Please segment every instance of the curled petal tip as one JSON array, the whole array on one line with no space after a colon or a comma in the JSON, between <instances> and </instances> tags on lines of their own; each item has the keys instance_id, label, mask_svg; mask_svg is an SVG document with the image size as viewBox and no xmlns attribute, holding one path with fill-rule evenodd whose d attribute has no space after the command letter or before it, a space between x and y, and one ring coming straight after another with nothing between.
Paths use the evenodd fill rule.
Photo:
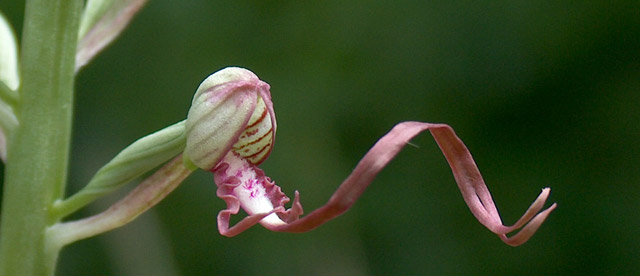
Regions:
<instances>
[{"instance_id":1,"label":"curled petal tip","mask_svg":"<svg viewBox=\"0 0 640 276\"><path fill-rule=\"evenodd\" d=\"M550 193L550 188L543 188L540 194L523 215L513 226L504 226L491 195L469 151L464 144L450 127L445 125L435 125L423 124L421 128L429 128L437 143L441 149L451 168L459 188L465 201L478 221L486 227L492 232L499 235L506 243L518 245L524 243L535 231L554 208L555 205L540 213ZM507 238L506 234L514 231L524 226L526 226L522 231L512 238Z\"/></svg>"},{"instance_id":2,"label":"curled petal tip","mask_svg":"<svg viewBox=\"0 0 640 276\"><path fill-rule=\"evenodd\" d=\"M514 247L519 246L523 244L529 240L542 224L546 219L551 212L557 207L557 203L553 203L550 207L543 211L539 213L523 228L516 234L512 237L508 237L504 234L499 235L503 242L509 245Z\"/></svg>"},{"instance_id":3,"label":"curled petal tip","mask_svg":"<svg viewBox=\"0 0 640 276\"><path fill-rule=\"evenodd\" d=\"M541 192L534 202L530 206L520 219L513 225L508 227L503 228L503 230L495 234L505 234L513 231L518 229L522 227L534 217L543 207L550 194L550 188L546 187L548 188L543 188Z\"/></svg>"},{"instance_id":4,"label":"curled petal tip","mask_svg":"<svg viewBox=\"0 0 640 276\"><path fill-rule=\"evenodd\" d=\"M551 191L551 188L550 187L546 187L541 190L540 196L544 195L545 199L547 198Z\"/></svg>"},{"instance_id":5,"label":"curled petal tip","mask_svg":"<svg viewBox=\"0 0 640 276\"><path fill-rule=\"evenodd\" d=\"M544 188L536 199L518 221L513 226L504 226L500 221L500 217L496 214L488 220L479 222L484 224L488 229L496 234L507 244L515 247L523 244L528 241L542 224L551 212L556 208L557 204L553 204L544 211L540 212L550 194L550 188ZM522 228L518 233L511 237L507 237L507 234L519 229Z\"/></svg>"},{"instance_id":6,"label":"curled petal tip","mask_svg":"<svg viewBox=\"0 0 640 276\"><path fill-rule=\"evenodd\" d=\"M511 246L520 246L529 240L546 219L551 212L558 206L555 202L548 208L541 212L540 212L550 193L550 188L543 188L540 194L527 210L525 213L514 225L507 227L500 225L496 227L500 229L499 231L495 231L489 228L500 237L503 242ZM522 228L518 233L508 238L506 234L507 234L516 230Z\"/></svg>"}]
</instances>

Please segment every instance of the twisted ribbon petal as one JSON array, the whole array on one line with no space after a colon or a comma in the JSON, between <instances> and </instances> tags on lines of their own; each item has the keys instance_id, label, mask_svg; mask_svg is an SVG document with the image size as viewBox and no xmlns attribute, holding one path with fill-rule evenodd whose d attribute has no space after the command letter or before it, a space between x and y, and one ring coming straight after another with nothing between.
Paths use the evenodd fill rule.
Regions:
<instances>
[{"instance_id":1,"label":"twisted ribbon petal","mask_svg":"<svg viewBox=\"0 0 640 276\"><path fill-rule=\"evenodd\" d=\"M214 179L218 185L218 196L225 200L229 208L220 212L218 219L219 230L222 235L235 236L258 222L272 231L285 232L304 232L309 231L342 214L351 207L377 175L399 152L413 137L425 130L430 130L451 168L463 198L478 221L502 239L506 243L512 246L521 245L531 237L544 221L551 211L556 208L556 203L540 213L551 189L545 188L521 218L512 226L503 225L495 204L469 151L449 125L417 122L404 122L397 125L377 142L358 164L351 174L347 177L325 205L315 210L303 218L297 219L302 212L298 192L296 192L292 209L285 210L284 206L289 200L271 180L258 168L230 152L213 170ZM230 215L238 213L240 206L250 215L231 228L229 226ZM512 237L505 236L519 228L523 229Z\"/></svg>"}]
</instances>

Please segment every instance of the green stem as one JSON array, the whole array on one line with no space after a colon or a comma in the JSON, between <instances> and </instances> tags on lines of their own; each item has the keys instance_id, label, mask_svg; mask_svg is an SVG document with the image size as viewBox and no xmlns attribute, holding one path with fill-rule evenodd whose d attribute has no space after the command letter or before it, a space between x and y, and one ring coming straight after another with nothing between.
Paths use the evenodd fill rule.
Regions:
<instances>
[{"instance_id":1,"label":"green stem","mask_svg":"<svg viewBox=\"0 0 640 276\"><path fill-rule=\"evenodd\" d=\"M17 109L20 124L9 141L2 208L2 223L0 227L0 275L50 275L54 274L59 248L49 248L45 239L45 229L57 221L51 219L49 211L54 201L62 197L66 183L72 121L74 73L74 64L77 41L78 24L82 5L82 0L32 0L27 2L22 40L22 51L20 105Z\"/></svg>"}]
</instances>

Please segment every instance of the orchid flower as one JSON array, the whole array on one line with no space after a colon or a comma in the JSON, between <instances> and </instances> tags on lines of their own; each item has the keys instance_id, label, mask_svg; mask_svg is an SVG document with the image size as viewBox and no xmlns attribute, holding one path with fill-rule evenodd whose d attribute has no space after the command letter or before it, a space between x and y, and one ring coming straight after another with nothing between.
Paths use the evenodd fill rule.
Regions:
<instances>
[{"instance_id":1,"label":"orchid flower","mask_svg":"<svg viewBox=\"0 0 640 276\"><path fill-rule=\"evenodd\" d=\"M273 146L276 130L276 120L268 84L246 69L230 67L212 74L199 87L194 97L186 122L186 146L183 157L187 167L195 166L212 172L217 186L217 196L226 202L227 208L219 212L217 219L219 231L224 236L234 236L258 223L270 230L280 232L303 232L311 230L344 213L351 207L377 175L413 137L425 130L430 131L451 167L455 179L466 203L477 220L509 245L518 246L527 241L555 208L556 203L540 213L551 190L546 187L520 219L512 226L504 226L495 204L469 151L449 125L417 122L404 122L397 125L374 145L340 186L325 205L301 218L303 211L297 190L291 208L287 209L283 206L290 200L272 180L258 167L268 156ZM234 226L230 226L230 216L238 213L241 207L248 215ZM518 233L510 237L506 235L521 228Z\"/></svg>"}]
</instances>

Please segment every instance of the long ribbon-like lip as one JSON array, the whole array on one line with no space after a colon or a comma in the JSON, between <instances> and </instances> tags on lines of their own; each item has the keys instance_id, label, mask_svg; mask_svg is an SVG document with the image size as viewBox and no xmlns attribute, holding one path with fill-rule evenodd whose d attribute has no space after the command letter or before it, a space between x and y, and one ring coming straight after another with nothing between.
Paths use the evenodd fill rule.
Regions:
<instances>
[{"instance_id":1,"label":"long ribbon-like lip","mask_svg":"<svg viewBox=\"0 0 640 276\"><path fill-rule=\"evenodd\" d=\"M545 210L540 212L551 190L546 187L521 218L512 226L503 225L490 193L469 151L449 125L417 122L404 122L395 126L389 133L382 137L364 157L349 176L343 182L326 204L300 219L296 219L302 211L297 191L293 207L296 211L284 211L283 205L276 205L271 212L252 214L236 225L230 228L228 218L218 220L220 233L229 237L240 233L252 225L258 222L270 230L282 232L304 232L309 231L340 215L348 210L362 194L375 177L399 152L413 137L425 130L430 130L434 138L448 161L463 197L471 211L480 223L496 234L506 243L513 246L521 245L531 237L557 205L553 204ZM273 212L280 213L282 217L286 217L286 223L270 224L260 220ZM235 213L233 209L239 205L229 205L228 209L221 212L226 214ZM522 227L520 232L510 238L505 235L512 232ZM234 197L233 193L225 193L225 202ZM296 218L288 217L293 212Z\"/></svg>"}]
</instances>

